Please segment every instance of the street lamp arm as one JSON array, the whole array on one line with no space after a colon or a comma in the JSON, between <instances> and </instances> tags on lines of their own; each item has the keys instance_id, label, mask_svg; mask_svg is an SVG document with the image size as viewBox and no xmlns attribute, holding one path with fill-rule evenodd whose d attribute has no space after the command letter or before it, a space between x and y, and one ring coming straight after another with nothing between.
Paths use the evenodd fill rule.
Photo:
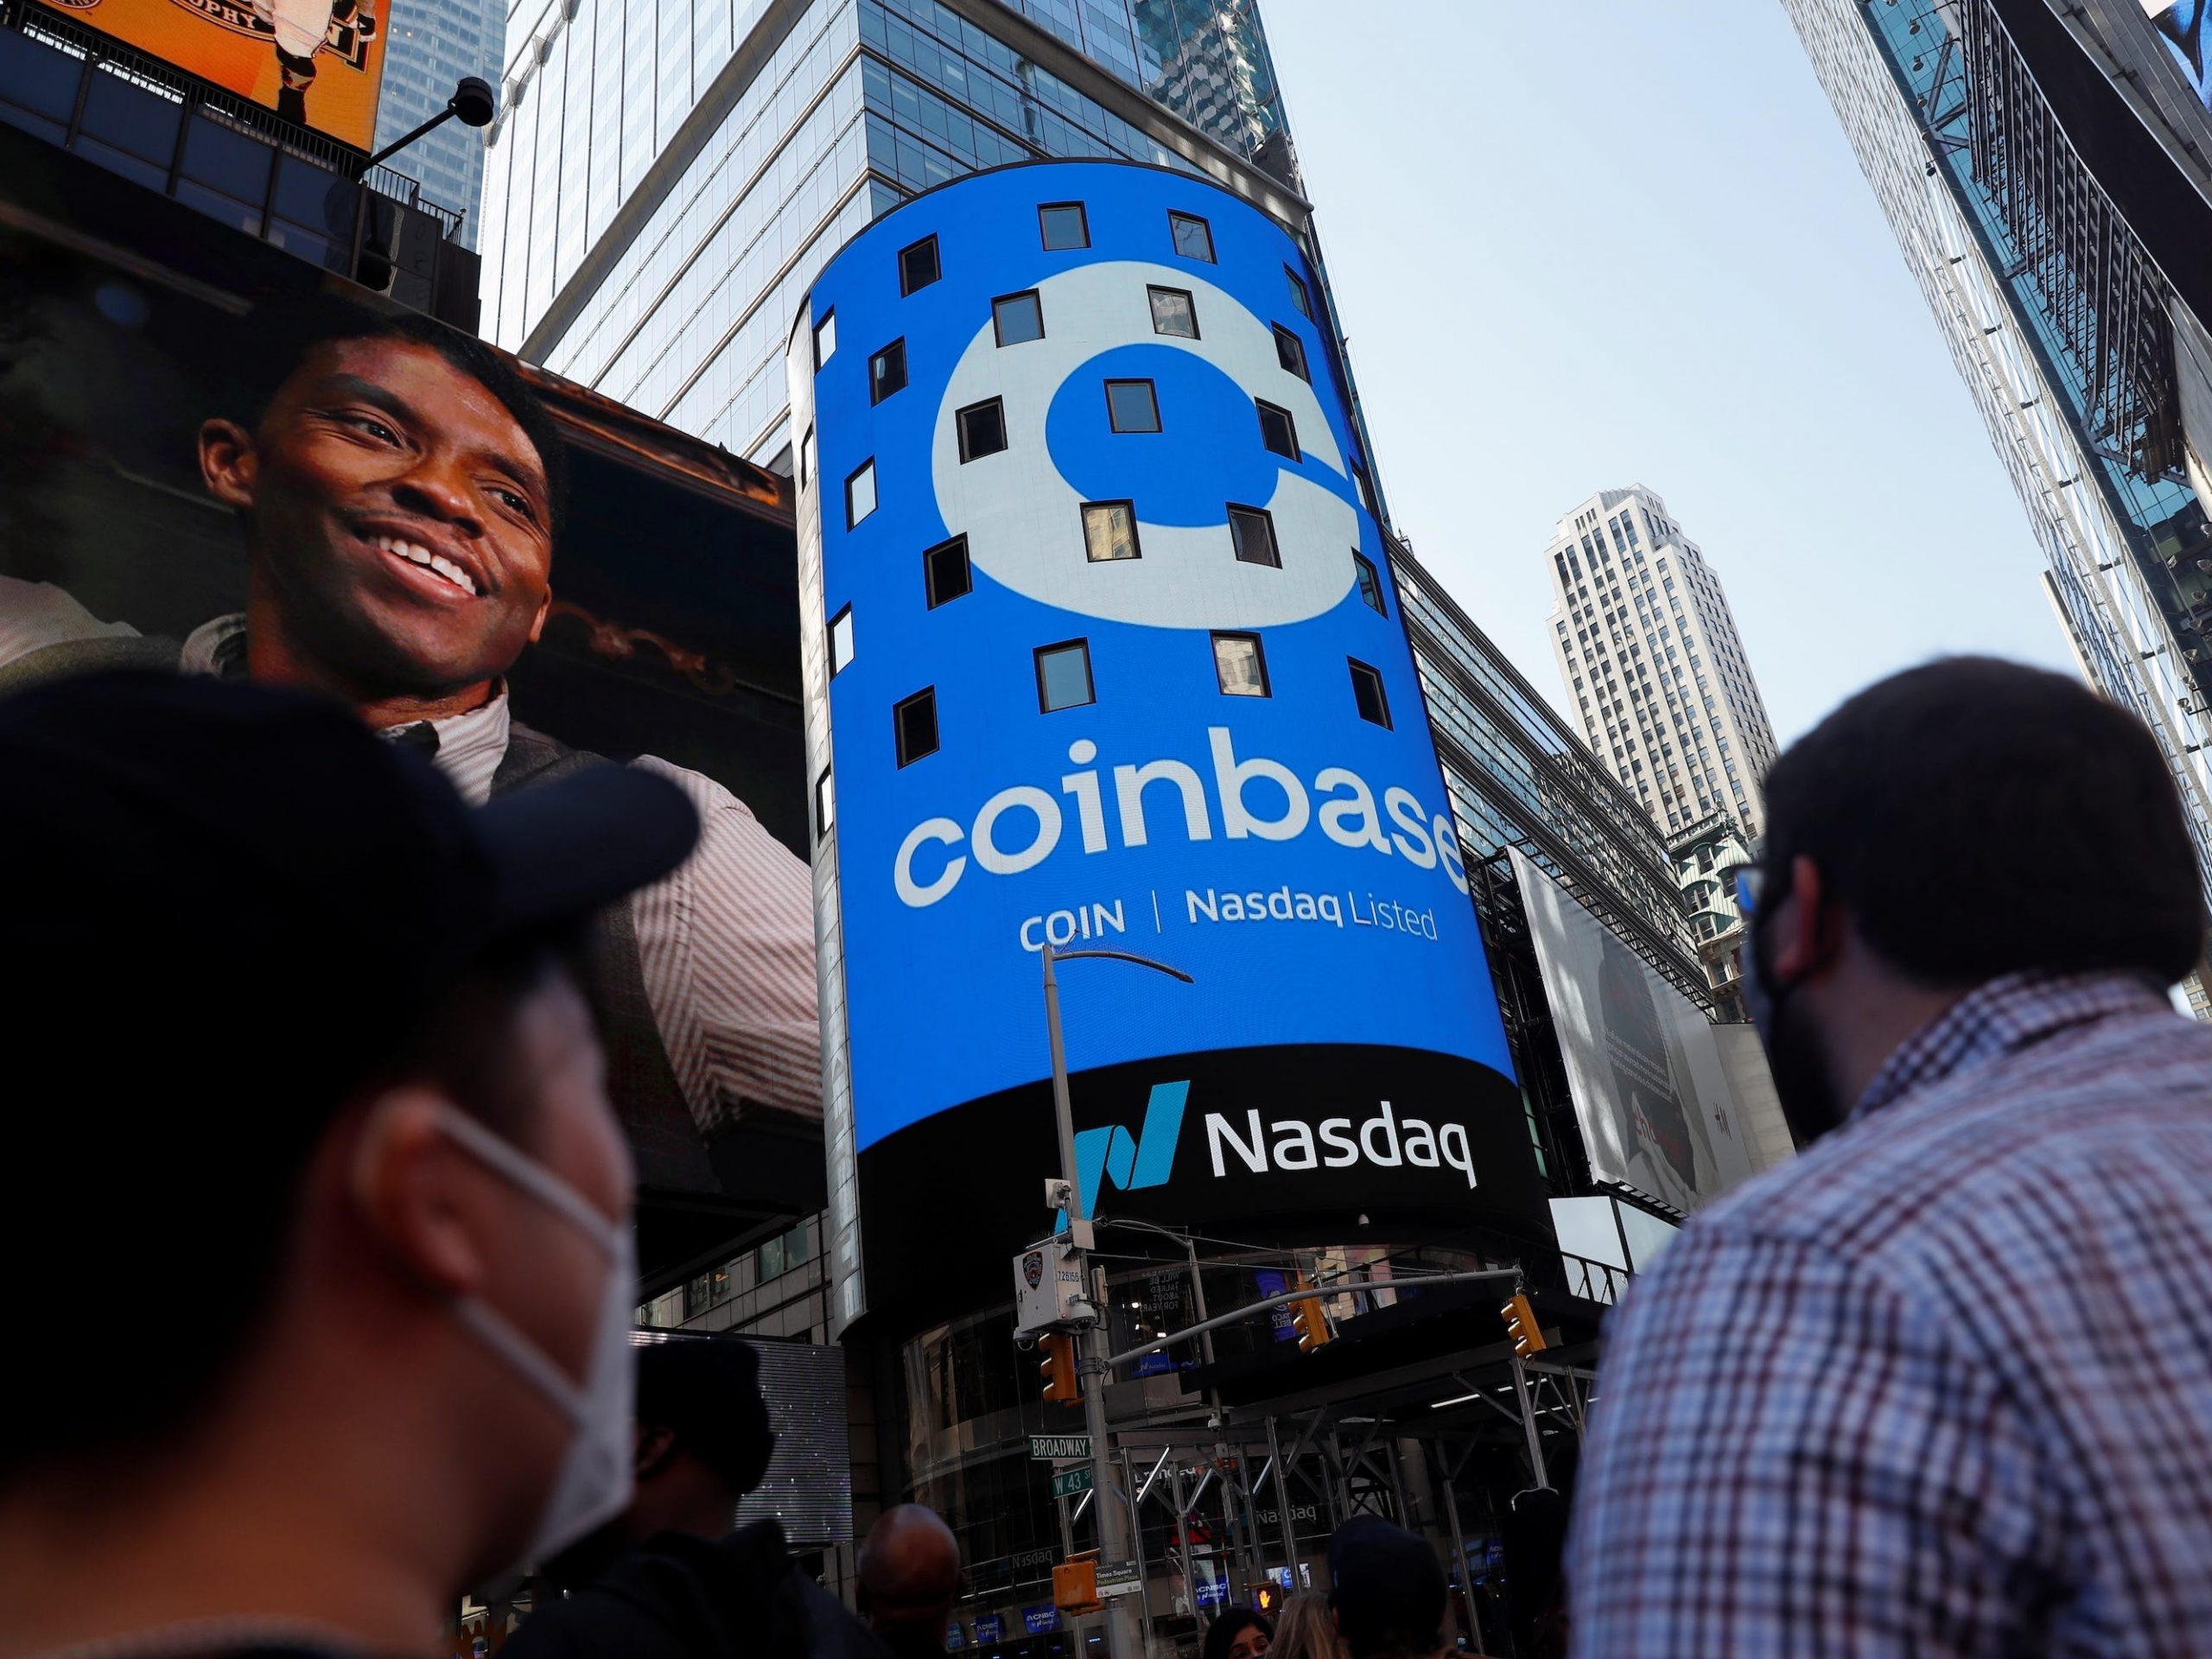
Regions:
<instances>
[{"instance_id":1,"label":"street lamp arm","mask_svg":"<svg viewBox=\"0 0 2212 1659\"><path fill-rule=\"evenodd\" d=\"M1111 959L1144 967L1167 976L1186 984L1195 983L1192 976L1177 968L1135 953L1104 948L1061 950L1047 946L1052 960L1064 961L1087 958Z\"/></svg>"},{"instance_id":2,"label":"street lamp arm","mask_svg":"<svg viewBox=\"0 0 2212 1659\"><path fill-rule=\"evenodd\" d=\"M1168 1345L1245 1319L1284 1303L1357 1289L1385 1288L1397 1290L1420 1288L1429 1286L1497 1280L1522 1281L1522 1269L1511 1268L1474 1270L1387 1279L1340 1280L1321 1285L1306 1287L1271 1295L1153 1340L1102 1362L1108 1371Z\"/></svg>"}]
</instances>

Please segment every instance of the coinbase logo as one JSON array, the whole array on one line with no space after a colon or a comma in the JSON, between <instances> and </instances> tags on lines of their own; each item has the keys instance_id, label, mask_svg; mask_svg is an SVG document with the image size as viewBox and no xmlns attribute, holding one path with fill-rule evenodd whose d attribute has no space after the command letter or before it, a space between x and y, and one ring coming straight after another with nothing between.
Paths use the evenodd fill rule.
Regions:
<instances>
[{"instance_id":1,"label":"coinbase logo","mask_svg":"<svg viewBox=\"0 0 2212 1659\"><path fill-rule=\"evenodd\" d=\"M1038 289L1046 337L1001 348L988 321L968 346L949 379L934 424L931 471L943 523L967 535L970 561L1001 583L1036 601L1103 620L1173 629L1260 628L1302 621L1332 611L1352 588L1360 530L1355 487L1322 404L1306 379L1281 366L1274 331L1230 294L1185 270L1133 261L1103 261L1047 277ZM1093 563L1068 555L1083 502L1134 500L1141 557ZM1153 382L1163 429L1154 434L1110 430L1103 383L1116 378ZM1273 519L1281 568L1242 563L1230 556L1229 504L1265 509ZM956 413L996 397L1003 405L1007 448L963 464ZM1154 334L1147 289L1155 285L1191 294L1200 338ZM1262 444L1254 400L1268 402L1291 415L1300 456L1294 460ZM1191 454L1193 439L1205 435L1203 457Z\"/></svg>"}]
</instances>

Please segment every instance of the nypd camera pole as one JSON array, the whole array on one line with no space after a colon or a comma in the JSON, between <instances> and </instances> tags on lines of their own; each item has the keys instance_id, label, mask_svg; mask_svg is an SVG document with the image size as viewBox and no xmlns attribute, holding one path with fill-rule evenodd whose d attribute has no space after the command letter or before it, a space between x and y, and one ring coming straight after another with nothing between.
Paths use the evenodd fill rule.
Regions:
<instances>
[{"instance_id":1,"label":"nypd camera pole","mask_svg":"<svg viewBox=\"0 0 2212 1659\"><path fill-rule=\"evenodd\" d=\"M1154 970L1189 985L1192 976L1173 967L1134 953L1108 949L1057 950L1047 939L1040 950L1053 1092L1069 1234L1092 1319L1077 1334L1083 1351L1079 1365L1102 1565L1119 1566L1135 1560L1129 1513L1113 1502L1103 1390L1109 1377L1109 1344L1103 1307L1095 1294L1088 1255L1095 1236L1084 1203L1075 1154L1071 1109L1058 1001L1055 961L1094 958L1117 960ZM1109 1627L1115 1659L1137 1659L1145 1650L1128 1598L1118 1594L1109 1600Z\"/></svg>"}]
</instances>

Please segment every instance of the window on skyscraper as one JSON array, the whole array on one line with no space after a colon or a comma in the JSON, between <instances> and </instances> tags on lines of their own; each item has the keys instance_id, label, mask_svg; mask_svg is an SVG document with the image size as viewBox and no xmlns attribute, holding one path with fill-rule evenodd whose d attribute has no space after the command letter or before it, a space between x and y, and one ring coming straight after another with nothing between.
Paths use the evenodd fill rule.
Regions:
<instances>
[{"instance_id":1,"label":"window on skyscraper","mask_svg":"<svg viewBox=\"0 0 2212 1659\"><path fill-rule=\"evenodd\" d=\"M972 577L966 537L957 537L929 550L924 554L926 606L932 608L971 592Z\"/></svg>"},{"instance_id":2,"label":"window on skyscraper","mask_svg":"<svg viewBox=\"0 0 2212 1659\"><path fill-rule=\"evenodd\" d=\"M1281 563L1270 515L1263 509L1230 505L1227 510L1235 554L1237 561L1279 568Z\"/></svg>"},{"instance_id":3,"label":"window on skyscraper","mask_svg":"<svg viewBox=\"0 0 2212 1659\"><path fill-rule=\"evenodd\" d=\"M1207 263L1215 262L1215 252L1209 223L1205 219L1171 211L1168 214L1174 251L1181 257Z\"/></svg>"},{"instance_id":4,"label":"window on skyscraper","mask_svg":"<svg viewBox=\"0 0 2212 1659\"><path fill-rule=\"evenodd\" d=\"M1085 208L1080 201L1044 205L1039 209L1043 249L1052 251L1086 248L1090 245Z\"/></svg>"},{"instance_id":5,"label":"window on skyscraper","mask_svg":"<svg viewBox=\"0 0 2212 1659\"><path fill-rule=\"evenodd\" d=\"M1219 690L1225 695L1267 697L1270 695L1261 639L1255 633L1215 632L1211 636Z\"/></svg>"},{"instance_id":6,"label":"window on skyscraper","mask_svg":"<svg viewBox=\"0 0 2212 1659\"><path fill-rule=\"evenodd\" d=\"M854 654L854 635L851 605L848 604L830 622L828 632L830 671L832 678L852 661Z\"/></svg>"},{"instance_id":7,"label":"window on skyscraper","mask_svg":"<svg viewBox=\"0 0 2212 1659\"><path fill-rule=\"evenodd\" d=\"M940 745L933 686L911 696L893 706L897 765L902 767L937 751Z\"/></svg>"},{"instance_id":8,"label":"window on skyscraper","mask_svg":"<svg viewBox=\"0 0 2212 1659\"><path fill-rule=\"evenodd\" d=\"M894 340L870 359L870 389L872 404L877 404L906 386L907 378L905 343L903 338Z\"/></svg>"},{"instance_id":9,"label":"window on skyscraper","mask_svg":"<svg viewBox=\"0 0 2212 1659\"><path fill-rule=\"evenodd\" d=\"M1116 433L1158 433L1161 429L1154 382L1148 379L1110 379L1105 382L1110 429Z\"/></svg>"},{"instance_id":10,"label":"window on skyscraper","mask_svg":"<svg viewBox=\"0 0 2212 1659\"><path fill-rule=\"evenodd\" d=\"M1299 460L1300 453L1295 434L1294 419L1289 411L1263 401L1255 400L1263 446L1272 452L1294 461Z\"/></svg>"},{"instance_id":11,"label":"window on skyscraper","mask_svg":"<svg viewBox=\"0 0 2212 1659\"><path fill-rule=\"evenodd\" d=\"M1081 509L1087 559L1090 562L1117 562L1141 557L1133 501L1120 500L1085 503Z\"/></svg>"},{"instance_id":12,"label":"window on skyscraper","mask_svg":"<svg viewBox=\"0 0 2212 1659\"><path fill-rule=\"evenodd\" d=\"M938 281L942 275L937 237L931 235L902 250L899 255L901 296L906 296Z\"/></svg>"},{"instance_id":13,"label":"window on skyscraper","mask_svg":"<svg viewBox=\"0 0 2212 1659\"><path fill-rule=\"evenodd\" d=\"M1027 290L999 297L993 302L993 316L997 346L1002 347L1045 338L1039 296L1036 290Z\"/></svg>"},{"instance_id":14,"label":"window on skyscraper","mask_svg":"<svg viewBox=\"0 0 2212 1659\"><path fill-rule=\"evenodd\" d=\"M1155 334L1198 340L1199 333L1192 296L1187 291L1149 285L1147 291L1151 315Z\"/></svg>"},{"instance_id":15,"label":"window on skyscraper","mask_svg":"<svg viewBox=\"0 0 2212 1659\"><path fill-rule=\"evenodd\" d=\"M1078 639L1036 649L1034 658L1040 711L1047 713L1091 703L1096 700L1086 640Z\"/></svg>"},{"instance_id":16,"label":"window on skyscraper","mask_svg":"<svg viewBox=\"0 0 2212 1659\"><path fill-rule=\"evenodd\" d=\"M1293 270L1286 265L1285 275L1294 304L1301 315L1310 320L1313 319L1311 300L1306 283Z\"/></svg>"},{"instance_id":17,"label":"window on skyscraper","mask_svg":"<svg viewBox=\"0 0 2212 1659\"><path fill-rule=\"evenodd\" d=\"M1281 367L1303 379L1310 379L1303 343L1295 333L1281 325L1274 325L1273 329Z\"/></svg>"},{"instance_id":18,"label":"window on skyscraper","mask_svg":"<svg viewBox=\"0 0 2212 1659\"><path fill-rule=\"evenodd\" d=\"M1382 675L1375 668L1355 658L1347 658L1358 713L1363 719L1386 728L1392 726Z\"/></svg>"},{"instance_id":19,"label":"window on skyscraper","mask_svg":"<svg viewBox=\"0 0 2212 1659\"><path fill-rule=\"evenodd\" d=\"M855 526L875 511L876 499L874 463L871 458L848 477L845 486L848 524L849 529Z\"/></svg>"},{"instance_id":20,"label":"window on skyscraper","mask_svg":"<svg viewBox=\"0 0 2212 1659\"><path fill-rule=\"evenodd\" d=\"M1353 554L1360 594L1363 601L1379 614L1387 614L1382 584L1376 567L1363 555L1355 550Z\"/></svg>"},{"instance_id":21,"label":"window on skyscraper","mask_svg":"<svg viewBox=\"0 0 2212 1659\"><path fill-rule=\"evenodd\" d=\"M963 463L1004 450L1007 446L1001 400L995 398L957 410L956 417L960 459Z\"/></svg>"}]
</instances>

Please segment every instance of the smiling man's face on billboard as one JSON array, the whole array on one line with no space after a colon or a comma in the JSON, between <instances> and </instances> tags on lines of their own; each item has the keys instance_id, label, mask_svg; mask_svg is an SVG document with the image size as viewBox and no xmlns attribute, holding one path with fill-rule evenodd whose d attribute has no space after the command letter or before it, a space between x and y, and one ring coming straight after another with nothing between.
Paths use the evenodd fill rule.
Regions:
<instances>
[{"instance_id":1,"label":"smiling man's face on billboard","mask_svg":"<svg viewBox=\"0 0 2212 1659\"><path fill-rule=\"evenodd\" d=\"M542 629L550 599L551 518L545 466L520 423L491 391L428 345L390 337L329 341L316 346L283 384L252 429L228 419L208 420L199 439L202 474L211 494L243 512L247 526L256 660L362 702L454 697L502 675Z\"/></svg>"}]
</instances>

